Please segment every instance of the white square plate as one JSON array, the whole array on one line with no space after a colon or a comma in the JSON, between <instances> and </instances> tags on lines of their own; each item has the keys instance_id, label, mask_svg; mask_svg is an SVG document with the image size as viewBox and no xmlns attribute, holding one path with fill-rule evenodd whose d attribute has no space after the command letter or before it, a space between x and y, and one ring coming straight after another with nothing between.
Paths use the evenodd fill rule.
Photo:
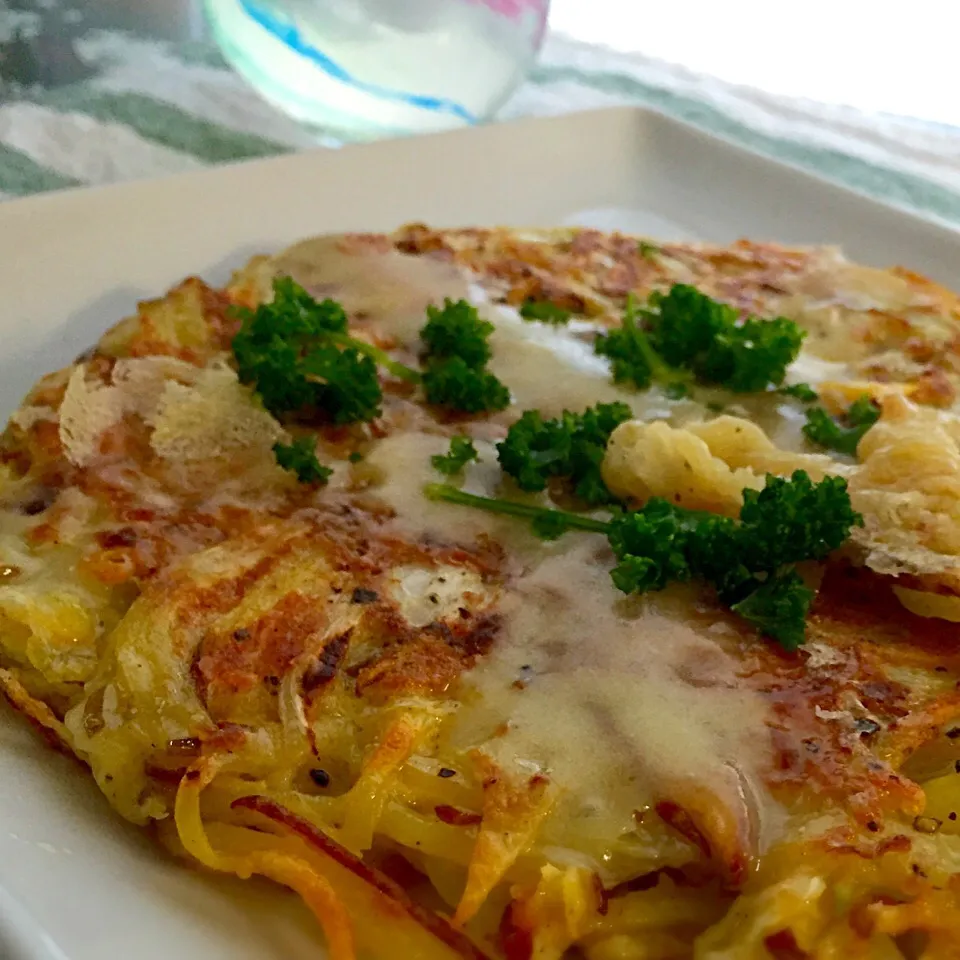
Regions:
<instances>
[{"instance_id":1,"label":"white square plate","mask_svg":"<svg viewBox=\"0 0 960 960\"><path fill-rule=\"evenodd\" d=\"M879 266L902 263L947 284L960 282L960 233L865 198L773 161L766 160L651 112L623 108L241 164L170 179L40 196L0 206L0 415L7 416L38 375L67 363L145 297L155 296L190 273L218 283L253 253L271 251L312 233L390 229L413 219L440 225L584 225L637 232L660 238L729 241L741 236L798 243L840 243L852 258ZM0 959L23 960L316 960L323 952L315 925L293 896L263 883L208 877L169 862L143 833L119 821L75 763L48 750L10 710L0 709Z\"/></svg>"}]
</instances>

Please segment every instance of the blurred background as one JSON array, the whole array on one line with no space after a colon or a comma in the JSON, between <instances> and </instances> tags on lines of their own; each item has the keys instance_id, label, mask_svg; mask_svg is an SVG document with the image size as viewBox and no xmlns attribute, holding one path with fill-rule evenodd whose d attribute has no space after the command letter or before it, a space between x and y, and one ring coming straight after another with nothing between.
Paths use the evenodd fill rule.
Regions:
<instances>
[{"instance_id":1,"label":"blurred background","mask_svg":"<svg viewBox=\"0 0 960 960\"><path fill-rule=\"evenodd\" d=\"M869 0L810 0L798 5L764 0L552 0L550 29L580 40L658 58L732 83L749 85L771 93L811 99L960 126L960 100L955 79L960 6L950 0L913 0L908 4ZM0 0L0 12L23 13L58 10L90 27L129 30L166 39L202 44L210 36L200 0L84 0L71 4L40 0ZM16 65L3 58L0 76L16 75Z\"/></svg>"},{"instance_id":2,"label":"blurred background","mask_svg":"<svg viewBox=\"0 0 960 960\"><path fill-rule=\"evenodd\" d=\"M0 199L46 189L184 171L208 164L484 120L546 114L626 103L651 107L767 154L801 165L875 195L960 222L960 100L954 75L960 6L952 0L913 0L909 5L876 0L807 0L803 5L745 0L552 0L547 31L537 24L548 0L445 0L458 13L430 35L425 26L442 0L78 0L0 0ZM431 93L429 110L406 104L383 116L362 102L364 85L377 99L410 100L405 91L418 89L420 69L440 70L439 45L416 47L444 36L446 77ZM342 7L376 12L384 47L367 44L364 24L333 16ZM291 45L320 47L335 60L312 72L292 63ZM331 111L317 111L309 98L326 83L344 97L339 70L355 89ZM252 25L263 11L315 11L315 33L298 31L282 16Z\"/></svg>"},{"instance_id":3,"label":"blurred background","mask_svg":"<svg viewBox=\"0 0 960 960\"><path fill-rule=\"evenodd\" d=\"M960 126L960 99L956 77L957 31L960 26L960 5L950 0L912 0L908 4L881 0L806 0L802 4L761 0L650 0L554 0L551 22L554 29L625 51L638 51L732 83L748 85L775 94L849 105L863 110L897 114Z\"/></svg>"}]
</instances>

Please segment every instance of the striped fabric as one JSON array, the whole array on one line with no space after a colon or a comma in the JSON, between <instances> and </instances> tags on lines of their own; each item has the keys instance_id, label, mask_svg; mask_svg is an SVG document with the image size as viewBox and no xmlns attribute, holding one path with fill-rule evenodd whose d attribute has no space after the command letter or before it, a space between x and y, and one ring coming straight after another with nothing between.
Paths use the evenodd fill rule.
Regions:
<instances>
[{"instance_id":1,"label":"striped fabric","mask_svg":"<svg viewBox=\"0 0 960 960\"><path fill-rule=\"evenodd\" d=\"M173 45L119 32L87 32L73 43L84 78L55 87L6 83L0 86L0 200L83 184L100 184L190 170L230 161L275 155L316 145L319 138L260 98L223 62L214 48L198 44ZM888 117L870 117L848 109L777 98L690 74L676 66L585 45L560 36L548 36L539 65L501 113L503 117L548 114L615 104L645 104L761 152L810 168L855 188L949 221L960 222L960 131ZM25 21L0 1L0 57Z\"/></svg>"}]
</instances>

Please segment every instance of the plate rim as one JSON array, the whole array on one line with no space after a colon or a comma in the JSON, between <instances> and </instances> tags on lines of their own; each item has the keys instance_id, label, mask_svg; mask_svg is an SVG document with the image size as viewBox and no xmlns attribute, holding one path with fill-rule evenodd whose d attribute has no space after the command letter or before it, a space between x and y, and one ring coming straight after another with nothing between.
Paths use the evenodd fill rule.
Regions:
<instances>
[{"instance_id":1,"label":"plate rim","mask_svg":"<svg viewBox=\"0 0 960 960\"><path fill-rule=\"evenodd\" d=\"M730 154L793 178L834 198L855 198L862 211L882 211L896 217L898 222L926 232L936 242L960 243L960 226L921 211L888 202L793 163L755 151L735 141L650 107L626 105L563 113L554 116L521 118L475 128L417 136L406 141L403 149L408 154L438 155L448 141L489 141L514 131L553 126L575 129L594 122L609 121L611 129L642 130L662 124L696 138L706 150L718 147ZM213 166L201 170L95 186L79 186L13 199L0 204L0 232L24 218L53 219L62 208L69 208L69 216L95 216L100 203L113 207L119 199L134 206L139 196L175 195L184 187L235 177L239 181L264 175L282 177L285 169L316 169L322 177L326 160L342 165L346 162L341 158L363 151L388 151L398 143L395 139L366 144L351 144L337 150L321 148ZM32 916L28 904L20 902L0 880L0 946L6 946L5 936L9 935L16 960L70 960L49 938L41 922ZM29 250L27 256L37 256L37 250ZM231 243L227 235L223 245Z\"/></svg>"},{"instance_id":2,"label":"plate rim","mask_svg":"<svg viewBox=\"0 0 960 960\"><path fill-rule=\"evenodd\" d=\"M556 114L516 117L457 129L330 147L321 146L269 156L219 163L200 169L102 184L70 186L9 199L0 204L0 230L6 221L36 208L39 214L45 207L71 201L91 201L151 190L175 190L185 184L199 183L208 179L297 165L307 158L321 162L326 157L366 151L382 151L398 144L422 144L425 152L440 148L445 141L481 138L492 135L493 131L542 126L589 123L594 118L650 118L714 144L817 186L860 201L879 210L895 213L919 226L933 227L953 239L960 239L960 224L932 213L882 198L798 163L753 149L735 140L649 105L623 104L568 111Z\"/></svg>"}]
</instances>

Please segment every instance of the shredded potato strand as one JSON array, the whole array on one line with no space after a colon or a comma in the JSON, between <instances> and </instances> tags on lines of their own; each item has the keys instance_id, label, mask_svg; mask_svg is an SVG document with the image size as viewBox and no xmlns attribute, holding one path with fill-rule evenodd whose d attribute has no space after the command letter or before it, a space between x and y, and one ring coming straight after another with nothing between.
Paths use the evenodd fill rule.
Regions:
<instances>
[{"instance_id":1,"label":"shredded potato strand","mask_svg":"<svg viewBox=\"0 0 960 960\"><path fill-rule=\"evenodd\" d=\"M107 333L85 359L38 382L0 442L0 691L40 729L89 765L109 801L129 820L154 826L169 849L208 868L245 878L261 874L295 891L318 917L334 960L376 957L418 960L561 960L572 951L590 960L936 960L960 956L960 741L948 735L960 714L960 418L960 299L913 273L852 266L834 249L787 250L772 244L657 244L599 231L437 230L413 225L392 236L321 238L274 258L257 258L220 292L192 278ZM585 564L607 577L610 555L576 532L539 550L526 529L458 526L426 516L420 470L462 429L482 452L465 470L464 486L516 496L497 466L495 444L519 409L564 402L575 412L603 397L631 404L635 417L614 431L601 466L604 480L630 507L652 498L737 517L745 489L762 489L766 474L843 475L866 526L814 576L825 585L809 620L809 643L795 655L769 649L717 617L709 596L680 588L619 600L616 615L644 641L637 658L603 675L642 699L663 619L672 621L666 707L630 731L609 710L587 741L599 754L625 741L609 781L568 773L512 737L531 717L500 709L479 675L509 645L522 608L549 611L542 646L501 677L509 704L532 701L557 662L572 658L578 690L606 638L591 619L567 648L559 625L583 612ZM479 421L438 419L413 393L387 389L377 422L334 429L274 418L239 375L229 349L239 322L229 307L262 303L277 273L318 270L312 289L343 299L353 334L414 364L427 305L468 295L495 324L494 350L518 409ZM700 387L685 399L620 390L591 346L598 331L620 323L626 298L666 289L686 282L751 314L794 318L809 334L788 381L811 383L820 406L836 417L866 393L883 409L853 456L834 460L804 442L802 392L734 396ZM722 783L701 764L687 780L662 773L705 725L667 728L659 761L646 734L662 716L747 686L764 708L741 731L772 754ZM314 490L278 467L273 446L309 435L333 476ZM528 301L571 313L569 325L540 330L516 314ZM843 608L863 576L868 602ZM554 562L576 567L572 591ZM603 805L622 786L623 810Z\"/></svg>"},{"instance_id":2,"label":"shredded potato strand","mask_svg":"<svg viewBox=\"0 0 960 960\"><path fill-rule=\"evenodd\" d=\"M307 863L294 857L270 851L250 852L239 854L217 852L210 842L200 811L200 795L227 762L225 757L218 755L204 760L190 769L181 782L175 802L175 820L180 839L186 850L204 865L216 870L233 873L245 879L257 872L288 886L298 892L317 916L327 937L332 960L354 960L355 954L351 920L342 902L328 880Z\"/></svg>"},{"instance_id":3,"label":"shredded potato strand","mask_svg":"<svg viewBox=\"0 0 960 960\"><path fill-rule=\"evenodd\" d=\"M500 882L518 857L532 845L541 825L556 800L555 792L545 780L528 783L513 783L505 775L488 779L484 802L483 818L469 865L467 884L456 910L454 922L461 926L475 915L496 885ZM479 768L496 769L490 760L480 757L477 761Z\"/></svg>"},{"instance_id":4,"label":"shredded potato strand","mask_svg":"<svg viewBox=\"0 0 960 960\"><path fill-rule=\"evenodd\" d=\"M340 834L345 845L356 850L368 849L372 843L375 829L392 791L396 789L399 771L412 754L437 727L438 719L435 711L409 711L401 714L389 723L379 743L365 764L358 780L343 801L345 813L344 824Z\"/></svg>"}]
</instances>

